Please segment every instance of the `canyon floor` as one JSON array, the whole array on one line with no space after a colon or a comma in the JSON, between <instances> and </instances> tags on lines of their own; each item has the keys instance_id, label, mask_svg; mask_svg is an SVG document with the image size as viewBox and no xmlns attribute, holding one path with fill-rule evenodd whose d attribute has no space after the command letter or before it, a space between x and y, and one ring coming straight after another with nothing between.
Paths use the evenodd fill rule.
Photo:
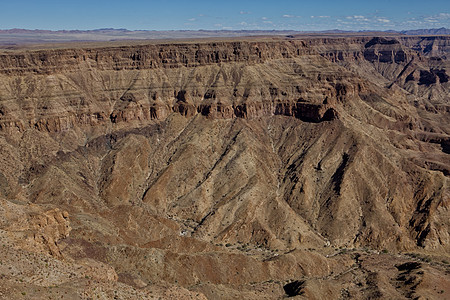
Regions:
<instances>
[{"instance_id":1,"label":"canyon floor","mask_svg":"<svg viewBox=\"0 0 450 300\"><path fill-rule=\"evenodd\" d=\"M450 189L450 129L449 36L354 36L289 36L169 41L66 44L0 48L0 299L284 299L450 299Z\"/></svg>"}]
</instances>

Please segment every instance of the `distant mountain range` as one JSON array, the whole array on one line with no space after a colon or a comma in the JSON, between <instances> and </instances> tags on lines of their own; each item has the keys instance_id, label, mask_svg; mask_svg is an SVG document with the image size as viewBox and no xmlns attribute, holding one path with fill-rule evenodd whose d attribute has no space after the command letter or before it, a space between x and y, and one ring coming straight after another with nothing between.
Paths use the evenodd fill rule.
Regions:
<instances>
[{"instance_id":1,"label":"distant mountain range","mask_svg":"<svg viewBox=\"0 0 450 300\"><path fill-rule=\"evenodd\" d=\"M316 35L339 35L337 34L359 35L450 35L450 29L445 28L429 29L422 29L398 31L346 31L335 29L336 30L316 31L271 30L171 30L167 31L145 30L131 30L123 29L105 28L90 30L60 30L56 31L48 30L37 30L19 29L15 28L13 29L0 30L0 45L12 45L43 43L81 42L98 41L137 40L158 39L184 39L201 38L224 37L263 36L272 36L276 35L281 36Z\"/></svg>"},{"instance_id":2,"label":"distant mountain range","mask_svg":"<svg viewBox=\"0 0 450 300\"><path fill-rule=\"evenodd\" d=\"M431 29L422 29L410 30L400 31L400 33L407 35L450 35L450 29L449 29L442 27L443 28Z\"/></svg>"}]
</instances>

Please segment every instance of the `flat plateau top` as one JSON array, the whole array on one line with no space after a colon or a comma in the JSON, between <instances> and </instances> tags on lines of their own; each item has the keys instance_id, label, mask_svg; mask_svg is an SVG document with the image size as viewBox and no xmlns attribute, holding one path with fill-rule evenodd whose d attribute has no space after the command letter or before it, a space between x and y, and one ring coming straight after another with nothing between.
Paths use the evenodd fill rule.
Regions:
<instances>
[{"instance_id":1,"label":"flat plateau top","mask_svg":"<svg viewBox=\"0 0 450 300\"><path fill-rule=\"evenodd\" d=\"M322 38L350 38L379 36L386 37L417 37L419 36L405 35L397 33L377 32L356 32L354 33L303 33L289 34L259 35L220 37L190 37L188 33L186 37L166 38L134 39L122 38L118 37L117 39L108 41L96 40L80 40L80 37L74 37L74 40L65 40L61 41L55 40L47 40L42 38L37 34L31 38L30 36L24 37L19 35L15 35L0 33L0 51L5 52L42 50L51 49L69 49L114 47L162 44L197 43L225 42L242 41L274 41Z\"/></svg>"}]
</instances>

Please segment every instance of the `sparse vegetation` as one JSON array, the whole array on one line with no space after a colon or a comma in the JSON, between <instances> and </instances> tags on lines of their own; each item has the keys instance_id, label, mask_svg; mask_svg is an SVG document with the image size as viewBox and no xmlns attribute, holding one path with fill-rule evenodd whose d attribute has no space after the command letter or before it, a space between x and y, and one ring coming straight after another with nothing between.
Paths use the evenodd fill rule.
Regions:
<instances>
[{"instance_id":1,"label":"sparse vegetation","mask_svg":"<svg viewBox=\"0 0 450 300\"><path fill-rule=\"evenodd\" d=\"M438 209L445 185L447 141L444 128L448 87L448 39L376 38L350 35L339 39L335 33L326 38L288 37L195 42L147 41L116 47L103 46L86 49L73 44L54 51L39 50L30 46L27 50L7 49L0 54L0 194L9 186L11 194L0 196L1 238L1 283L12 286L10 298L20 297L21 290L53 298L69 291L67 298L144 298L170 296L175 299L201 291L211 297L283 299L283 281L298 282L294 288L312 298L371 298L425 295L428 291L418 283L424 276L430 282L437 282L433 294L442 289L449 256L416 244L433 245L440 239L447 217ZM398 248L418 252L403 255ZM437 231L434 222L444 222ZM43 292L33 291L38 285Z\"/></svg>"}]
</instances>

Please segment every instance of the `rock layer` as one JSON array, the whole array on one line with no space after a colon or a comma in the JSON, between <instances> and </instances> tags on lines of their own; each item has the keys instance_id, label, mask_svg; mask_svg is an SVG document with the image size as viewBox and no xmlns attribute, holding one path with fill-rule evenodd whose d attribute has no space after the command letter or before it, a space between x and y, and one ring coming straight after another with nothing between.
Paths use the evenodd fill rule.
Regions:
<instances>
[{"instance_id":1,"label":"rock layer","mask_svg":"<svg viewBox=\"0 0 450 300\"><path fill-rule=\"evenodd\" d=\"M180 285L187 296L218 298L236 298L281 297L290 282L303 282L295 287L296 294L308 297L334 297L347 293L354 297L362 297L364 291L387 297L408 297L407 284L398 268L399 287L390 285L386 270L395 269L395 256L374 254L382 250L398 253L423 251L439 259L450 251L449 222L449 125L448 38L363 37L298 39L293 37L279 40L155 44L104 48L62 49L3 53L0 57L0 146L2 150L0 186L3 213L12 207L24 216L4 227L3 238L28 251L36 244L39 253L76 264L100 265L108 276L91 275L106 292L114 286L132 290L159 291L159 285ZM445 273L445 262L424 267L432 278ZM411 294L436 296L425 283ZM356 286L346 275L350 272L365 283ZM30 217L27 202L39 213ZM17 239L25 233L28 242L21 244ZM407 263L412 258L401 254L401 260Z\"/></svg>"}]
</instances>

